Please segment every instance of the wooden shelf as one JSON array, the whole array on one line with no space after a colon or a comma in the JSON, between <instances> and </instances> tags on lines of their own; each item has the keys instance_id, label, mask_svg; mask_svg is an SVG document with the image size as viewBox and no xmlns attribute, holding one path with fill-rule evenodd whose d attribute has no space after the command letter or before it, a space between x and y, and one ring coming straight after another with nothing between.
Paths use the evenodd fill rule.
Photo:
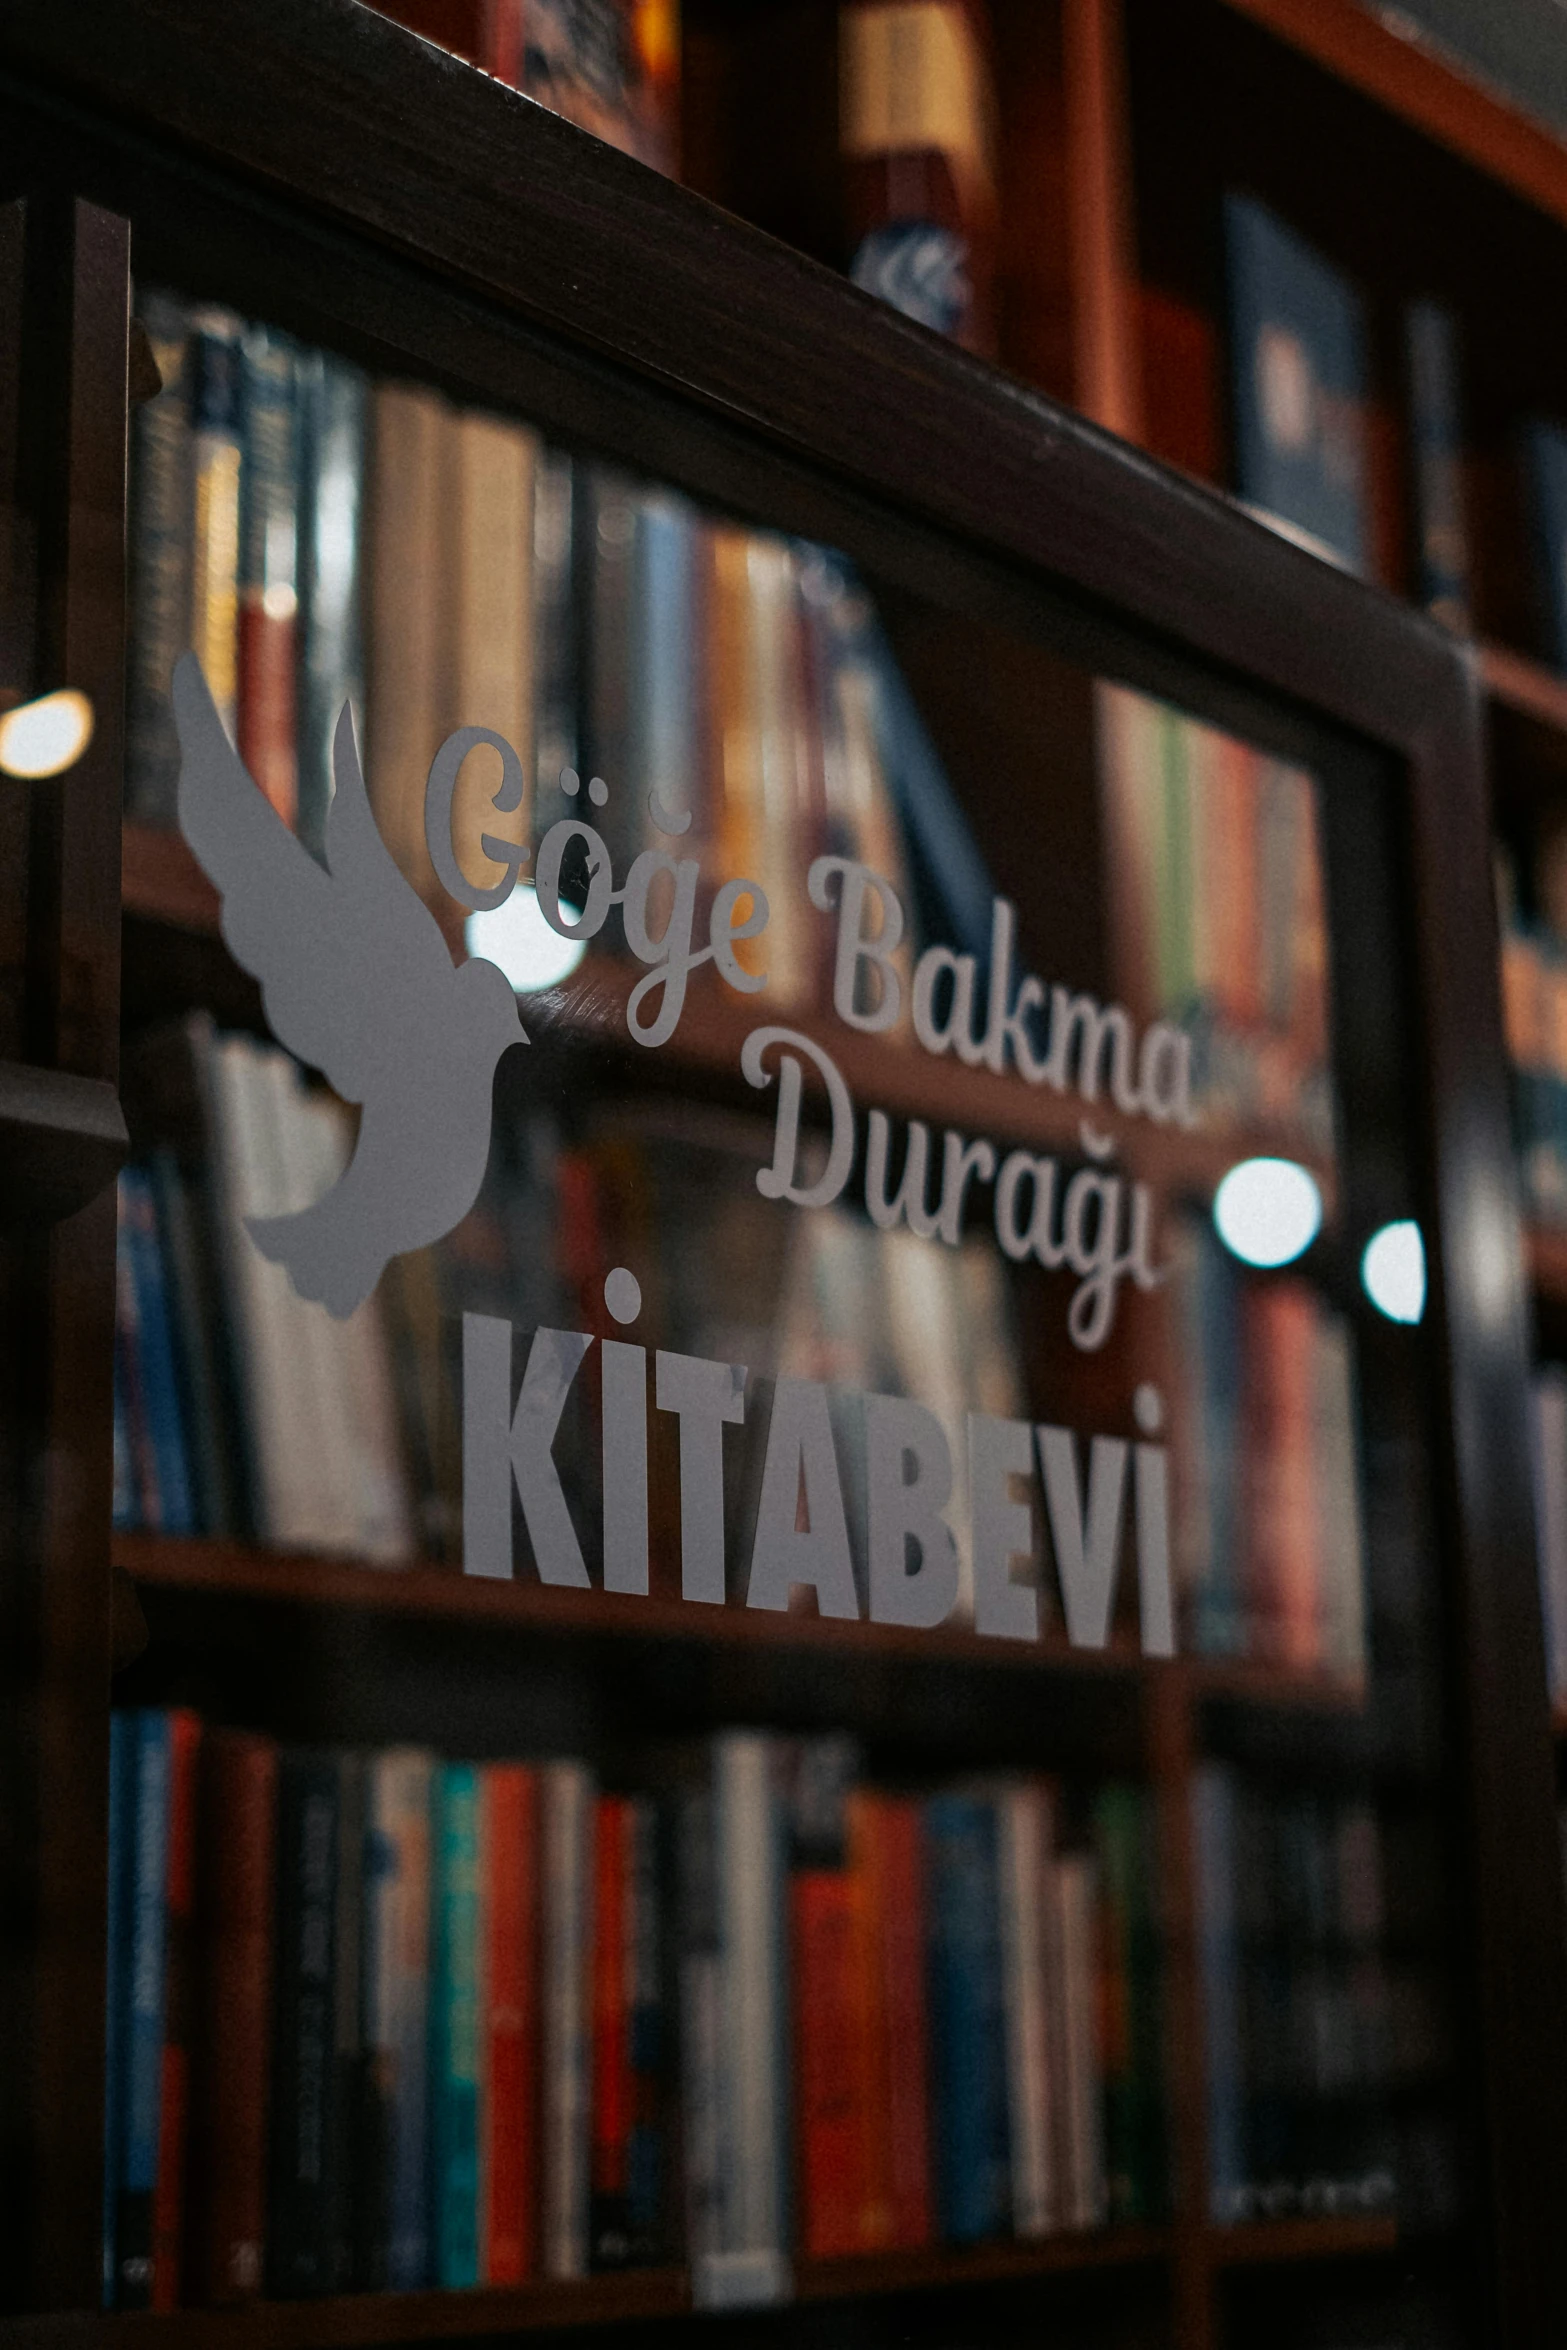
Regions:
<instances>
[{"instance_id":1,"label":"wooden shelf","mask_svg":"<svg viewBox=\"0 0 1567 2350\"><path fill-rule=\"evenodd\" d=\"M923 1631L802 1614L752 1611L736 1604L717 1607L665 1597L550 1588L532 1581L493 1581L429 1566L392 1569L306 1554L275 1552L235 1543L121 1532L113 1536L112 1559L141 1586L281 1605L432 1619L499 1631L845 1654L949 1663L998 1672L1027 1671L1092 1679L1150 1674L1180 1678L1194 1698L1227 1697L1250 1702L1350 1711L1365 1701L1363 1683L1325 1670L1282 1668L1250 1659L1144 1659L1138 1650L1118 1644L1102 1652L1070 1647L1058 1636L1037 1644L979 1636L965 1629Z\"/></svg>"},{"instance_id":2,"label":"wooden shelf","mask_svg":"<svg viewBox=\"0 0 1567 2350\"><path fill-rule=\"evenodd\" d=\"M1480 644L1476 649L1482 683L1491 700L1509 711L1567 737L1567 678L1535 659L1494 644Z\"/></svg>"},{"instance_id":3,"label":"wooden shelf","mask_svg":"<svg viewBox=\"0 0 1567 2350\"><path fill-rule=\"evenodd\" d=\"M1349 85L1559 222L1567 224L1567 149L1553 132L1493 92L1424 36L1413 20L1391 8L1375 10L1360 0L1225 0L1230 9L1258 23Z\"/></svg>"},{"instance_id":4,"label":"wooden shelf","mask_svg":"<svg viewBox=\"0 0 1567 2350\"><path fill-rule=\"evenodd\" d=\"M604 957L589 957L569 981L527 1000L523 1014L531 1035L551 1035L616 1053L655 1076L659 1068L719 1072L739 1084L741 1049L755 1027L786 1024L820 1045L842 1073L856 1104L1050 1151L1081 1152L1083 1127L1111 1136L1134 1176L1153 1183L1210 1192L1238 1158L1262 1151L1284 1152L1312 1167L1331 1205L1334 1171L1286 1129L1172 1131L1081 1099L963 1064L954 1056L933 1057L912 1044L865 1035L832 1018L732 993L708 970L694 975L676 1038L655 1054L635 1044L626 1027L624 1007L641 971ZM123 829L123 910L135 917L202 935L218 934L218 898L179 835L128 822ZM814 1071L807 1070L806 1085L814 1100L826 1097ZM755 1098L770 1108L776 1097L771 1087Z\"/></svg>"},{"instance_id":5,"label":"wooden shelf","mask_svg":"<svg viewBox=\"0 0 1567 2350\"><path fill-rule=\"evenodd\" d=\"M653 2321L686 2314L691 2308L688 2276L680 2267L511 2288L346 2295L309 2300L257 2301L236 2309L122 2314L79 2312L0 2321L2 2350L79 2350L98 2343L119 2350L357 2350L357 2346L488 2337L578 2325ZM1003 2243L796 2263L793 2301L816 2302L948 2289L1090 2270L1138 2266L1168 2258L1174 2246L1172 2229L1133 2227L1054 2237L1033 2244Z\"/></svg>"},{"instance_id":6,"label":"wooden shelf","mask_svg":"<svg viewBox=\"0 0 1567 2350\"><path fill-rule=\"evenodd\" d=\"M1208 2258L1214 2267L1262 2265L1377 2253L1395 2249L1398 2242L1397 2221L1391 2214L1342 2214L1247 2222L1229 2228L1211 2227L1207 2236Z\"/></svg>"}]
</instances>

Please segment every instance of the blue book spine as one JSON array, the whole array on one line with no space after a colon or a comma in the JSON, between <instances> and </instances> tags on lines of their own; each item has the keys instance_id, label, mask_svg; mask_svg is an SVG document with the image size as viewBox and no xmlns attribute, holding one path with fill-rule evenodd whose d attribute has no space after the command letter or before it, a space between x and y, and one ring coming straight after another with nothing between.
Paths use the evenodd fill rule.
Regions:
<instances>
[{"instance_id":1,"label":"blue book spine","mask_svg":"<svg viewBox=\"0 0 1567 2350\"><path fill-rule=\"evenodd\" d=\"M298 567L299 627L298 834L316 857L324 857L325 821L333 790L332 740L343 703L351 703L361 726L364 709L360 590L368 401L366 381L357 369L324 353L302 352L297 362L300 444Z\"/></svg>"},{"instance_id":2,"label":"blue book spine","mask_svg":"<svg viewBox=\"0 0 1567 2350\"><path fill-rule=\"evenodd\" d=\"M1554 424L1536 419L1524 428L1524 447L1541 627L1545 652L1557 668L1567 672L1567 431Z\"/></svg>"},{"instance_id":3,"label":"blue book spine","mask_svg":"<svg viewBox=\"0 0 1567 2350\"><path fill-rule=\"evenodd\" d=\"M1248 198L1230 194L1224 208L1230 298L1236 487L1241 497L1286 524L1352 571L1366 572L1369 552L1363 421L1367 380L1363 302L1347 279L1265 207Z\"/></svg>"},{"instance_id":4,"label":"blue book spine","mask_svg":"<svg viewBox=\"0 0 1567 2350\"><path fill-rule=\"evenodd\" d=\"M271 2165L267 2273L269 2294L281 2297L328 2291L335 2281L335 2212L340 2158L333 2086L336 1984L335 1920L338 1855L338 1770L334 1757L307 1751L286 1754L281 1761L277 1803L276 1945L271 2098Z\"/></svg>"},{"instance_id":5,"label":"blue book spine","mask_svg":"<svg viewBox=\"0 0 1567 2350\"><path fill-rule=\"evenodd\" d=\"M105 2048L103 2251L103 2306L113 2307L116 2294L116 2227L124 2148L124 2060L127 2037L128 1964L134 1831L134 1718L120 1710L110 1715Z\"/></svg>"},{"instance_id":6,"label":"blue book spine","mask_svg":"<svg viewBox=\"0 0 1567 2350\"><path fill-rule=\"evenodd\" d=\"M437 2283L445 2287L465 2287L479 2282L478 2104L479 2100L479 1773L473 1765L447 1764L438 1771L435 1808L435 1950L431 2005L433 2194Z\"/></svg>"},{"instance_id":7,"label":"blue book spine","mask_svg":"<svg viewBox=\"0 0 1567 2350\"><path fill-rule=\"evenodd\" d=\"M1406 341L1421 599L1428 611L1454 629L1467 630L1470 619L1470 559L1462 486L1462 419L1456 327L1452 314L1437 303L1419 300L1406 312Z\"/></svg>"},{"instance_id":8,"label":"blue book spine","mask_svg":"<svg viewBox=\"0 0 1567 2350\"><path fill-rule=\"evenodd\" d=\"M131 1167L120 1175L120 1194L136 1304L136 1318L143 1405L156 1471L160 1531L186 1536L194 1531L191 1479L170 1324L168 1300L152 1188L143 1170Z\"/></svg>"},{"instance_id":9,"label":"blue book spine","mask_svg":"<svg viewBox=\"0 0 1567 2350\"><path fill-rule=\"evenodd\" d=\"M1009 2210L1009 2131L1005 2071L1006 2032L1003 1999L997 1836L994 1804L986 1798L953 1794L933 1799L926 1812L930 1874L930 1979L937 2184L943 2236L954 2243L977 2241L1005 2229Z\"/></svg>"},{"instance_id":10,"label":"blue book spine","mask_svg":"<svg viewBox=\"0 0 1567 2350\"><path fill-rule=\"evenodd\" d=\"M1197 1771L1192 1793L1198 1915L1198 1951L1207 2045L1208 2146L1211 2217L1220 2224L1229 2224L1246 2214L1246 2175L1241 2018L1241 1987L1235 1871L1236 1809L1234 1777L1229 1768L1209 1764Z\"/></svg>"},{"instance_id":11,"label":"blue book spine","mask_svg":"<svg viewBox=\"0 0 1567 2350\"><path fill-rule=\"evenodd\" d=\"M166 1895L171 1743L169 1717L160 1710L140 1710L129 1717L131 1787L129 1833L133 1840L127 1922L128 1942L124 2011L122 2144L116 2214L116 2305L123 2309L149 2306L152 2281L152 2211L157 2172L166 1969Z\"/></svg>"}]
</instances>

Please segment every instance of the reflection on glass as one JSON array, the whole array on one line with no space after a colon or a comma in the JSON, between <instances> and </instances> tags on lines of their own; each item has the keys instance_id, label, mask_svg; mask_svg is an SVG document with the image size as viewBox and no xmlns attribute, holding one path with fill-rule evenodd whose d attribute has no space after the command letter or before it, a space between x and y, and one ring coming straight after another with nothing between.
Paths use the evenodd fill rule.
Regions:
<instances>
[{"instance_id":1,"label":"reflection on glass","mask_svg":"<svg viewBox=\"0 0 1567 2350\"><path fill-rule=\"evenodd\" d=\"M1397 1323L1417 1324L1423 1314L1426 1286L1426 1273L1423 1240L1417 1223L1404 1219L1382 1226L1367 1243L1361 1260L1361 1276L1366 1293L1378 1310Z\"/></svg>"},{"instance_id":2,"label":"reflection on glass","mask_svg":"<svg viewBox=\"0 0 1567 2350\"><path fill-rule=\"evenodd\" d=\"M1214 1221L1222 1240L1242 1262L1260 1268L1277 1268L1298 1259L1316 1236L1322 1219L1321 1197L1317 1184L1305 1169L1288 1160L1266 1157L1246 1160L1225 1175L1214 1197Z\"/></svg>"},{"instance_id":3,"label":"reflection on glass","mask_svg":"<svg viewBox=\"0 0 1567 2350\"><path fill-rule=\"evenodd\" d=\"M571 975L587 950L585 941L564 936L545 921L533 885L520 881L499 907L470 913L464 928L465 943L469 954L495 963L519 995L553 987ZM572 922L580 920L582 910L563 898L562 907Z\"/></svg>"}]
</instances>

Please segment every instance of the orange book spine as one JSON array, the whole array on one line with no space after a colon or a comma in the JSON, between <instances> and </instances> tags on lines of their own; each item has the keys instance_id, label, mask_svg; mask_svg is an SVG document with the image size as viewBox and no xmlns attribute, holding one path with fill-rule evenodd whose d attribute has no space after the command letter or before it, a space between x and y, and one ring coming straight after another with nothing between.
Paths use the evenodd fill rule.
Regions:
<instances>
[{"instance_id":1,"label":"orange book spine","mask_svg":"<svg viewBox=\"0 0 1567 2350\"><path fill-rule=\"evenodd\" d=\"M1318 1304L1302 1281L1278 1280L1249 1285L1243 1297L1243 1366L1247 1421L1244 1460L1246 1590L1253 1623L1253 1647L1280 1663L1300 1667L1320 1662L1322 1650L1321 1510L1316 1485L1313 1382Z\"/></svg>"},{"instance_id":2,"label":"orange book spine","mask_svg":"<svg viewBox=\"0 0 1567 2350\"><path fill-rule=\"evenodd\" d=\"M492 2285L523 2282L535 2264L537 2176L538 1878L536 1780L527 1765L488 1765L482 1779L485 2021L485 2044L482 2158L484 2277Z\"/></svg>"},{"instance_id":3,"label":"orange book spine","mask_svg":"<svg viewBox=\"0 0 1567 2350\"><path fill-rule=\"evenodd\" d=\"M833 2258L863 2249L866 2200L865 2117L856 2044L854 1882L848 1869L809 1869L794 1874L790 1889L795 1997L795 2062L802 2249L809 2258Z\"/></svg>"},{"instance_id":4,"label":"orange book spine","mask_svg":"<svg viewBox=\"0 0 1567 2350\"><path fill-rule=\"evenodd\" d=\"M178 1709L170 1716L170 1774L166 1888L166 2012L160 2070L158 2160L153 2205L153 2271L151 2307L168 2312L180 2306L183 2250L182 2230L189 2100L196 1884L196 1794L202 1724L194 1713Z\"/></svg>"},{"instance_id":5,"label":"orange book spine","mask_svg":"<svg viewBox=\"0 0 1567 2350\"><path fill-rule=\"evenodd\" d=\"M297 768L295 690L296 630L294 618L266 610L262 599L247 594L241 602L238 620L238 705L237 748L252 777L287 825L294 827L297 813Z\"/></svg>"}]
</instances>

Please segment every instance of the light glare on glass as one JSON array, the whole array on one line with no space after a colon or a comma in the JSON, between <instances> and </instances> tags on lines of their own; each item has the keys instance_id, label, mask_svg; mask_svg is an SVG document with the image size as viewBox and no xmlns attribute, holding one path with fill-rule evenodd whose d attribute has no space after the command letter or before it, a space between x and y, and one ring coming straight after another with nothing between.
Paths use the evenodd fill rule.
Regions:
<instances>
[{"instance_id":1,"label":"light glare on glass","mask_svg":"<svg viewBox=\"0 0 1567 2350\"><path fill-rule=\"evenodd\" d=\"M79 759L91 740L94 724L92 705L84 693L66 688L21 705L0 717L0 771L24 779L44 779L65 771Z\"/></svg>"},{"instance_id":2,"label":"light glare on glass","mask_svg":"<svg viewBox=\"0 0 1567 2350\"><path fill-rule=\"evenodd\" d=\"M1386 1224L1372 1236L1363 1253L1361 1265L1362 1283L1371 1302L1388 1318L1404 1324L1417 1324L1422 1317L1426 1290L1426 1269L1422 1235L1416 1222L1405 1219Z\"/></svg>"},{"instance_id":3,"label":"light glare on glass","mask_svg":"<svg viewBox=\"0 0 1567 2350\"><path fill-rule=\"evenodd\" d=\"M576 968L586 950L586 941L560 936L545 920L532 884L521 880L499 907L470 913L465 926L465 940L470 956L485 958L498 967L518 994L532 993L560 983ZM561 913L570 921L580 920L581 909L561 898Z\"/></svg>"},{"instance_id":4,"label":"light glare on glass","mask_svg":"<svg viewBox=\"0 0 1567 2350\"><path fill-rule=\"evenodd\" d=\"M1281 1267L1299 1257L1319 1232L1323 1216L1319 1187L1306 1169L1287 1159L1259 1156L1239 1163L1221 1181L1212 1204L1215 1225L1226 1246L1244 1263L1265 1268Z\"/></svg>"}]
</instances>

